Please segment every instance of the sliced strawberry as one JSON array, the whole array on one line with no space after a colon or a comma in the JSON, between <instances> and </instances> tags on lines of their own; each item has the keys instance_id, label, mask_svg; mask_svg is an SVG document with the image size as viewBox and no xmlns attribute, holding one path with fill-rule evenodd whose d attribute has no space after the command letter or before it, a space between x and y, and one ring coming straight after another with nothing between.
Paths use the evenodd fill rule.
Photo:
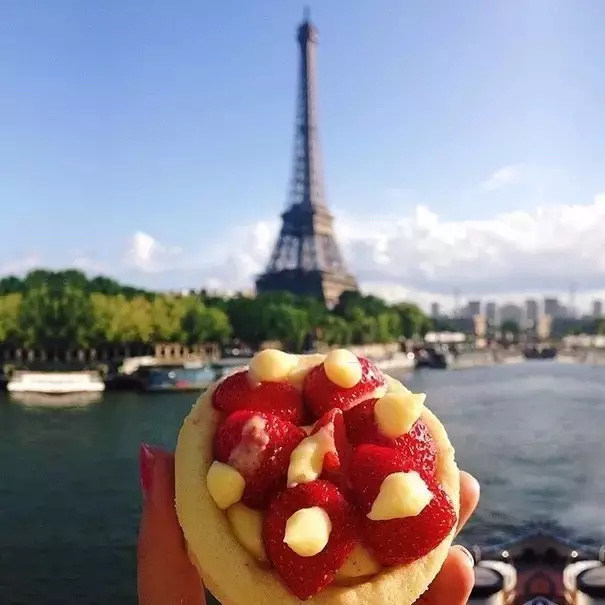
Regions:
<instances>
[{"instance_id":1,"label":"sliced strawberry","mask_svg":"<svg viewBox=\"0 0 605 605\"><path fill-rule=\"evenodd\" d=\"M253 508L264 508L274 492L284 488L291 452L306 435L304 431L291 423L270 413L242 410L229 415L219 428L214 438L214 455L216 460L229 464L238 470L246 481L245 489L242 498L243 503Z\"/></svg>"},{"instance_id":2,"label":"sliced strawberry","mask_svg":"<svg viewBox=\"0 0 605 605\"><path fill-rule=\"evenodd\" d=\"M219 383L213 394L212 401L215 408L229 414L239 410L248 410L268 412L276 415L295 424L301 424L303 415L303 404L300 392L291 384L287 382L262 382L255 384L249 378L247 369L229 376Z\"/></svg>"},{"instance_id":3,"label":"sliced strawberry","mask_svg":"<svg viewBox=\"0 0 605 605\"><path fill-rule=\"evenodd\" d=\"M345 425L342 410L335 408L325 414L315 423L311 434L315 434L322 429L326 429L334 444L334 451L327 452L324 457L321 478L330 481L344 491L347 487L348 468L352 450L346 435Z\"/></svg>"},{"instance_id":4,"label":"sliced strawberry","mask_svg":"<svg viewBox=\"0 0 605 605\"><path fill-rule=\"evenodd\" d=\"M263 531L263 539L268 557L288 589L301 600L307 599L332 582L338 570L357 542L357 538L359 531L357 518L353 509L338 489L327 481L318 480L284 490L271 503L264 518ZM329 515L332 527L328 543L319 554L309 557L303 557L295 553L284 541L286 522L297 510L319 506Z\"/></svg>"},{"instance_id":5,"label":"sliced strawberry","mask_svg":"<svg viewBox=\"0 0 605 605\"><path fill-rule=\"evenodd\" d=\"M351 466L351 481L362 517L362 534L364 543L383 566L406 564L418 559L427 554L442 542L453 528L457 520L456 513L448 496L434 480L427 484L433 495L432 499L418 516L381 521L371 521L367 516L379 492L383 480L390 474L401 471L408 472L414 469L413 461L402 453L389 448L365 444L357 447L353 455Z\"/></svg>"},{"instance_id":6,"label":"sliced strawberry","mask_svg":"<svg viewBox=\"0 0 605 605\"><path fill-rule=\"evenodd\" d=\"M323 363L314 367L306 376L303 387L303 394L305 401L317 418L321 417L325 413L335 407L343 410L347 410L372 396L376 389L386 385L386 378L375 365L365 357L358 357L362 370L362 378L355 386L348 388L341 387L330 381L325 371Z\"/></svg>"},{"instance_id":7,"label":"sliced strawberry","mask_svg":"<svg viewBox=\"0 0 605 605\"><path fill-rule=\"evenodd\" d=\"M349 441L354 445L359 445L363 443L379 445L393 448L412 458L416 463L415 468L424 477L431 477L435 475L437 450L436 445L424 421L420 419L415 423L409 432L395 439L388 437L381 432L375 420L374 411L377 400L373 399L362 403L347 411L344 416Z\"/></svg>"}]
</instances>

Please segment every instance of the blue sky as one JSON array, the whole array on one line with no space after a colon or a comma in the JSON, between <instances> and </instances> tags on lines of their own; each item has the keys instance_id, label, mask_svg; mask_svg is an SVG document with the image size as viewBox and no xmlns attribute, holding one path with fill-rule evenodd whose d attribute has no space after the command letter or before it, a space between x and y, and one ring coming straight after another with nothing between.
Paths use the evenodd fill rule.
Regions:
<instances>
[{"instance_id":1,"label":"blue sky","mask_svg":"<svg viewBox=\"0 0 605 605\"><path fill-rule=\"evenodd\" d=\"M605 191L605 139L603 45L604 3L533 0L373 2L356 1L308 2L319 33L319 109L327 195L347 258L367 289L389 296L447 297L454 287L479 296L563 289L574 278L580 290L599 291L605 278L605 261L597 260L605 221L605 201L594 197ZM0 9L0 127L0 273L21 272L34 265L78 266L158 288L210 285L218 288L247 287L269 253L290 177L297 65L296 27L302 15L303 2L218 2L5 2Z\"/></svg>"}]
</instances>

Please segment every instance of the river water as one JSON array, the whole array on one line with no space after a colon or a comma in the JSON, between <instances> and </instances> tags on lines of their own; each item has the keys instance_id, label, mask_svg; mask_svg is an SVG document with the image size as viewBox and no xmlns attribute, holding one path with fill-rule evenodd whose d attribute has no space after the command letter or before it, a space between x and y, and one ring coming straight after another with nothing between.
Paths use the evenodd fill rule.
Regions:
<instances>
[{"instance_id":1,"label":"river water","mask_svg":"<svg viewBox=\"0 0 605 605\"><path fill-rule=\"evenodd\" d=\"M25 407L0 394L0 603L135 603L135 543L140 504L137 470L138 445L144 441L173 448L180 423L194 401L194 394L145 395L134 393L106 393L103 400L83 408L54 410ZM479 477L483 487L481 506L461 538L466 543L497 543L539 526L577 540L592 543L605 542L605 368L538 362L454 371L423 371L409 374L403 379L412 390L428 392L428 404L442 419L456 448L459 465Z\"/></svg>"}]
</instances>

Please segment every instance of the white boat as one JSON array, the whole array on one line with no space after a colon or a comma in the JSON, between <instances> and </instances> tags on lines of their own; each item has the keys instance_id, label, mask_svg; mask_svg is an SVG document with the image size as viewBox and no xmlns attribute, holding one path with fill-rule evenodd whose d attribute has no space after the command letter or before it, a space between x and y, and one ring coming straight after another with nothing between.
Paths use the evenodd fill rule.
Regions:
<instances>
[{"instance_id":1,"label":"white boat","mask_svg":"<svg viewBox=\"0 0 605 605\"><path fill-rule=\"evenodd\" d=\"M51 395L61 395L77 393L99 393L105 390L105 385L99 373L94 371L52 372L18 370L13 373L7 385L7 390L12 393L39 393Z\"/></svg>"},{"instance_id":2,"label":"white boat","mask_svg":"<svg viewBox=\"0 0 605 605\"><path fill-rule=\"evenodd\" d=\"M86 392L55 394L50 394L35 392L22 392L14 392L10 393L10 400L26 407L38 408L41 407L58 409L59 408L76 408L85 407L102 399L102 392Z\"/></svg>"}]
</instances>

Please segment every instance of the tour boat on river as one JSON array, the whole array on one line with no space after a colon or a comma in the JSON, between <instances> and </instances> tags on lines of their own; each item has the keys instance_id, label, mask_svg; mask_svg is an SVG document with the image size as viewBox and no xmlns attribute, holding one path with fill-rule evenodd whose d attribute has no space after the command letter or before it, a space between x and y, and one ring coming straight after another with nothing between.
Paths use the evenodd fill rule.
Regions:
<instances>
[{"instance_id":1,"label":"tour boat on river","mask_svg":"<svg viewBox=\"0 0 605 605\"><path fill-rule=\"evenodd\" d=\"M197 363L150 365L140 367L132 374L142 390L149 392L182 391L197 391L205 389L215 380L216 372L211 366L195 362Z\"/></svg>"},{"instance_id":2,"label":"tour boat on river","mask_svg":"<svg viewBox=\"0 0 605 605\"><path fill-rule=\"evenodd\" d=\"M482 549L474 546L475 570L475 585L469 603L477 605L521 605L525 604L542 605L582 605L605 604L605 546L599 552L547 534L536 533L503 545Z\"/></svg>"},{"instance_id":3,"label":"tour boat on river","mask_svg":"<svg viewBox=\"0 0 605 605\"><path fill-rule=\"evenodd\" d=\"M16 370L10 377L6 388L11 394L34 393L57 396L84 393L100 393L105 390L105 385L98 371L40 371Z\"/></svg>"}]
</instances>

